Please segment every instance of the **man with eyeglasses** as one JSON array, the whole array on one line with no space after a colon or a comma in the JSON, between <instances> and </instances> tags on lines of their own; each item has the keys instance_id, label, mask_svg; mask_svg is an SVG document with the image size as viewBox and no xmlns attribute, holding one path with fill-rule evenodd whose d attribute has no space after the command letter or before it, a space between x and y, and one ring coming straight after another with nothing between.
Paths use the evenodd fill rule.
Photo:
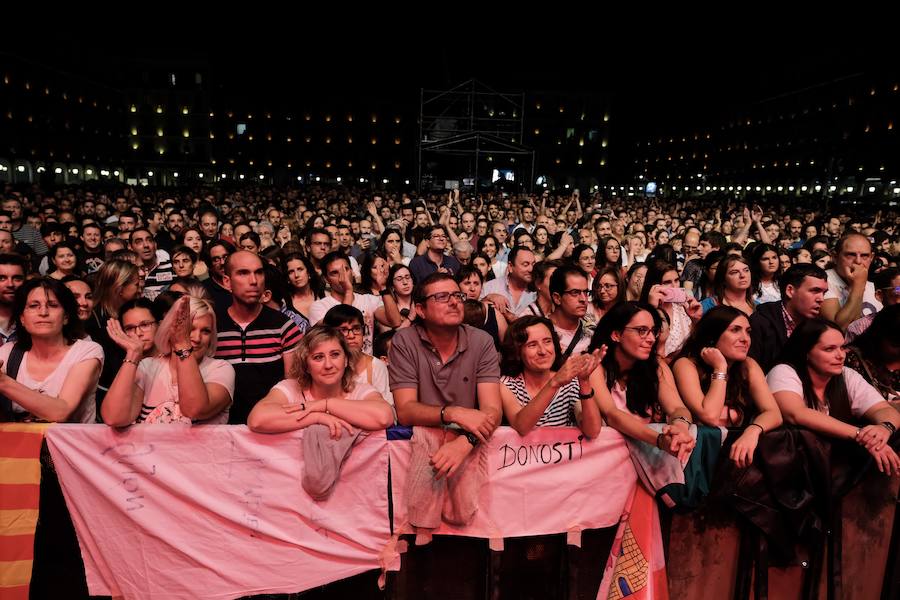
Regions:
<instances>
[{"instance_id":1,"label":"man with eyeglasses","mask_svg":"<svg viewBox=\"0 0 900 600\"><path fill-rule=\"evenodd\" d=\"M327 229L321 228L313 228L307 233L305 241L307 253L315 269L322 275L322 269L321 260L331 251L332 241L331 233Z\"/></svg>"},{"instance_id":2,"label":"man with eyeglasses","mask_svg":"<svg viewBox=\"0 0 900 600\"><path fill-rule=\"evenodd\" d=\"M874 296L886 307L900 303L900 270L896 267L889 267L875 274L873 283L875 289ZM850 343L868 329L875 317L876 313L872 313L856 320L848 327L846 335L846 343Z\"/></svg>"},{"instance_id":3,"label":"man with eyeglasses","mask_svg":"<svg viewBox=\"0 0 900 600\"><path fill-rule=\"evenodd\" d=\"M491 302L501 312L508 322L512 322L523 312L526 307L535 302L537 295L532 286L535 257L531 249L519 246L510 251L506 275L486 283L482 290L482 299Z\"/></svg>"},{"instance_id":4,"label":"man with eyeglasses","mask_svg":"<svg viewBox=\"0 0 900 600\"><path fill-rule=\"evenodd\" d=\"M459 272L461 265L457 258L445 254L448 242L448 234L443 225L435 225L430 228L427 239L427 253L414 257L410 263L409 268L415 282L418 283L425 280L428 276L436 272L446 273L452 276Z\"/></svg>"},{"instance_id":5,"label":"man with eyeglasses","mask_svg":"<svg viewBox=\"0 0 900 600\"><path fill-rule=\"evenodd\" d=\"M468 524L476 514L479 491L486 478L484 446L501 421L501 411L498 357L491 336L481 330L462 324L465 296L448 273L434 273L417 285L413 294L414 307L418 318L412 326L398 331L393 337L389 355L390 381L399 423L414 426L410 464L411 477L408 493L410 524L417 528L434 529L444 520L456 524ZM452 491L446 507L444 502L448 489Z\"/></svg>"},{"instance_id":6,"label":"man with eyeglasses","mask_svg":"<svg viewBox=\"0 0 900 600\"><path fill-rule=\"evenodd\" d=\"M235 247L227 241L219 239L212 242L208 248L209 262L208 266L210 278L202 282L212 297L217 313L225 310L231 305L233 300L231 291L226 286L224 282L225 274L225 264L228 256L235 252Z\"/></svg>"},{"instance_id":7,"label":"man with eyeglasses","mask_svg":"<svg viewBox=\"0 0 900 600\"><path fill-rule=\"evenodd\" d=\"M354 292L352 271L349 257L338 251L327 254L321 261L325 281L331 289L325 297L313 302L309 312L309 320L311 325L317 324L333 306L340 304L350 305L362 312L367 330L363 346L363 353L372 354L375 320L384 325L392 328L401 326L402 317L395 301L388 288L382 291L381 297L370 294L358 294Z\"/></svg>"},{"instance_id":8,"label":"man with eyeglasses","mask_svg":"<svg viewBox=\"0 0 900 600\"><path fill-rule=\"evenodd\" d=\"M549 282L549 289L554 308L549 317L559 338L560 348L563 353L564 360L573 355L579 355L588 348L592 334L585 330L582 320L586 313L591 292L588 283L587 274L579 267L567 264L556 269L551 276Z\"/></svg>"},{"instance_id":9,"label":"man with eyeglasses","mask_svg":"<svg viewBox=\"0 0 900 600\"><path fill-rule=\"evenodd\" d=\"M684 266L681 274L682 288L693 292L699 300L699 283L704 273L704 260L711 251L720 251L727 243L725 236L717 231L712 231L701 234L695 229L691 229L684 235L682 249L684 256Z\"/></svg>"}]
</instances>

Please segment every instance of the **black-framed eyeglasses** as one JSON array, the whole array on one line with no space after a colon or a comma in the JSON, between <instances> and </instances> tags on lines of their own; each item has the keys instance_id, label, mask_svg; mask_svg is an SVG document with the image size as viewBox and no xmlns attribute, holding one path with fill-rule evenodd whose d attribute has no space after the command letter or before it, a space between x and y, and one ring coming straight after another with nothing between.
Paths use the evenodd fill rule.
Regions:
<instances>
[{"instance_id":1,"label":"black-framed eyeglasses","mask_svg":"<svg viewBox=\"0 0 900 600\"><path fill-rule=\"evenodd\" d=\"M123 331L128 335L132 335L138 331L145 333L149 331L153 326L157 324L157 321L153 320L143 321L134 325L130 325L123 327Z\"/></svg>"},{"instance_id":2,"label":"black-framed eyeglasses","mask_svg":"<svg viewBox=\"0 0 900 600\"><path fill-rule=\"evenodd\" d=\"M565 290L562 294L568 295L573 298L578 298L582 296L589 297L592 291L588 289L571 289L569 290Z\"/></svg>"},{"instance_id":3,"label":"black-framed eyeglasses","mask_svg":"<svg viewBox=\"0 0 900 600\"><path fill-rule=\"evenodd\" d=\"M338 331L345 337L351 337L367 335L368 333L368 326L353 325L355 326L345 326L337 327Z\"/></svg>"},{"instance_id":4,"label":"black-framed eyeglasses","mask_svg":"<svg viewBox=\"0 0 900 600\"><path fill-rule=\"evenodd\" d=\"M457 300L459 303L463 303L468 298L463 292L439 292L425 297L424 301L431 299L438 303L445 304L450 302L451 297Z\"/></svg>"},{"instance_id":5,"label":"black-framed eyeglasses","mask_svg":"<svg viewBox=\"0 0 900 600\"><path fill-rule=\"evenodd\" d=\"M652 328L644 326L635 327L627 326L622 329L631 330L635 332L641 339L645 338L649 335L652 335L653 338L658 337L660 330L654 327Z\"/></svg>"}]
</instances>

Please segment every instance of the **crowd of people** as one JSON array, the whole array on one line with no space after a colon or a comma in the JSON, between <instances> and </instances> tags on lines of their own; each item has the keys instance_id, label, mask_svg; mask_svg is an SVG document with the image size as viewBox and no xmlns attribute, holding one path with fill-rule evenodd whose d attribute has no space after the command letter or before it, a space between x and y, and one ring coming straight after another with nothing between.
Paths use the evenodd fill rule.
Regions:
<instances>
[{"instance_id":1,"label":"crowd of people","mask_svg":"<svg viewBox=\"0 0 900 600\"><path fill-rule=\"evenodd\" d=\"M729 458L738 469L753 464L761 437L786 425L860 446L884 474L900 474L900 461L890 442L900 424L900 209L805 203L796 199L582 198L579 193L406 195L348 188L155 190L78 188L50 190L8 188L3 191L0 215L0 390L4 419L129 425L138 423L245 424L258 433L310 429L304 445L342 444L340 452L305 476L304 487L316 497L326 494L339 474L340 461L360 432L399 425L414 426L411 472L428 481L411 500L410 522L424 528L471 519L476 494L454 493L450 512L438 500L449 488L477 489L486 474L475 466L495 428L506 423L523 435L540 426L577 426L590 438L606 427L685 462L697 442L696 426L726 427Z\"/></svg>"}]
</instances>

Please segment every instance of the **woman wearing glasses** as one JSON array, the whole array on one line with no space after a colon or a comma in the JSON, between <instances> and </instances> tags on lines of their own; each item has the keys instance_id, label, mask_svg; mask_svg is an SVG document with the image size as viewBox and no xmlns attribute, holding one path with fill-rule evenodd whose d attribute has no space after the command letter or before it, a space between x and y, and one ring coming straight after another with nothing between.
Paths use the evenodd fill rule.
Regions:
<instances>
[{"instance_id":1,"label":"woman wearing glasses","mask_svg":"<svg viewBox=\"0 0 900 600\"><path fill-rule=\"evenodd\" d=\"M591 299L585 319L593 329L596 324L612 307L626 299L625 285L618 267L607 267L600 271L593 283Z\"/></svg>"},{"instance_id":2,"label":"woman wearing glasses","mask_svg":"<svg viewBox=\"0 0 900 600\"><path fill-rule=\"evenodd\" d=\"M656 349L662 318L655 308L647 304L636 302L623 302L612 307L599 322L591 340L588 350L592 352L607 346L601 369L595 370L590 379L594 390L604 386L612 395L595 395L602 415L609 425L631 439L656 447L683 461L690 453L696 443L689 431L691 415L679 396L672 373L665 361L659 360ZM666 423L660 430L650 427L650 423Z\"/></svg>"},{"instance_id":3,"label":"woman wearing glasses","mask_svg":"<svg viewBox=\"0 0 900 600\"><path fill-rule=\"evenodd\" d=\"M355 382L364 383L373 387L379 392L384 400L393 406L393 397L390 390L387 366L383 361L369 354L363 352L363 342L367 333L363 315L359 310L352 306L344 304L339 304L328 310L321 322L325 326L335 328L342 334L343 338L353 355L353 363L355 367Z\"/></svg>"},{"instance_id":4,"label":"woman wearing glasses","mask_svg":"<svg viewBox=\"0 0 900 600\"><path fill-rule=\"evenodd\" d=\"M477 310L478 305L472 305L476 310L475 320L478 324L467 323L488 333L495 340L495 346L499 349L502 342L505 338L508 324L506 319L490 302L480 300L484 281L480 270L473 266L467 265L462 267L457 275L456 280L460 287L461 292L466 295L466 300L479 303L481 310Z\"/></svg>"},{"instance_id":5,"label":"woman wearing glasses","mask_svg":"<svg viewBox=\"0 0 900 600\"><path fill-rule=\"evenodd\" d=\"M111 426L122 427L137 423L226 424L234 390L234 368L225 361L212 358L216 347L216 320L212 304L206 300L184 296L177 301L158 327L154 341L161 355L144 359L145 340L129 334L112 319L108 325L109 336L126 351L126 356L101 406L102 421ZM135 334L141 331L139 323L133 325Z\"/></svg>"},{"instance_id":6,"label":"woman wearing glasses","mask_svg":"<svg viewBox=\"0 0 900 600\"><path fill-rule=\"evenodd\" d=\"M13 314L18 334L18 342L4 344L0 349L0 392L10 403L0 402L1 411L0 420L38 420L54 422L95 423L96 409L94 396L103 361L103 351L97 343L85 340L82 322L78 317L78 307L72 292L62 283L52 278L40 278L27 281L17 290L13 306ZM11 376L11 367L16 376Z\"/></svg>"},{"instance_id":7,"label":"woman wearing glasses","mask_svg":"<svg viewBox=\"0 0 900 600\"><path fill-rule=\"evenodd\" d=\"M596 394L609 396L608 388L602 386L596 390L591 387L590 376L599 367L603 351L570 357L563 363L559 341L552 324L547 318L529 315L519 318L511 325L503 347L501 366L501 399L506 420L523 437L537 426L579 426L588 438L595 438L601 430L601 420L597 402L591 399Z\"/></svg>"},{"instance_id":8,"label":"woman wearing glasses","mask_svg":"<svg viewBox=\"0 0 900 600\"><path fill-rule=\"evenodd\" d=\"M113 336L110 332L111 328L118 334L123 334L134 340L140 340L142 347L142 358L146 358L155 354L155 337L159 323L165 315L160 305L143 298L138 298L124 304L120 309L119 320L111 319L107 322L107 330L113 340L121 339L121 335ZM129 348L119 345L127 353Z\"/></svg>"}]
</instances>

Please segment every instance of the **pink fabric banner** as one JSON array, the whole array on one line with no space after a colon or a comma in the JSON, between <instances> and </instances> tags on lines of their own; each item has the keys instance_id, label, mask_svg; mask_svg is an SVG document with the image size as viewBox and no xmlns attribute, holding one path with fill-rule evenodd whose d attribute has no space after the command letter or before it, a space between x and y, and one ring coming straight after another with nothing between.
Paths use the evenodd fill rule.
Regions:
<instances>
[{"instance_id":1,"label":"pink fabric banner","mask_svg":"<svg viewBox=\"0 0 900 600\"><path fill-rule=\"evenodd\" d=\"M617 431L604 427L597 439L587 440L577 428L539 427L523 438L508 426L497 429L487 445L488 481L479 494L479 508L473 521L467 526L457 528L444 523L432 533L494 539L493 547L498 550L501 538L563 533L570 533L570 543L580 544L580 532L585 529L611 527L618 523L636 485L636 474L623 438ZM389 443L392 469L392 491L394 503L394 522L399 533L412 532L407 523L406 478L410 455L410 442L393 441Z\"/></svg>"},{"instance_id":2,"label":"pink fabric banner","mask_svg":"<svg viewBox=\"0 0 900 600\"><path fill-rule=\"evenodd\" d=\"M79 539L91 594L150 600L225 599L259 593L290 593L308 589L381 567L379 555L390 541L387 488L388 454L384 432L372 433L356 446L343 466L341 478L328 499L318 503L310 499L299 484L303 466L299 432L279 435L255 435L242 426L133 426L121 432L101 425L61 425L48 429L47 440Z\"/></svg>"}]
</instances>

